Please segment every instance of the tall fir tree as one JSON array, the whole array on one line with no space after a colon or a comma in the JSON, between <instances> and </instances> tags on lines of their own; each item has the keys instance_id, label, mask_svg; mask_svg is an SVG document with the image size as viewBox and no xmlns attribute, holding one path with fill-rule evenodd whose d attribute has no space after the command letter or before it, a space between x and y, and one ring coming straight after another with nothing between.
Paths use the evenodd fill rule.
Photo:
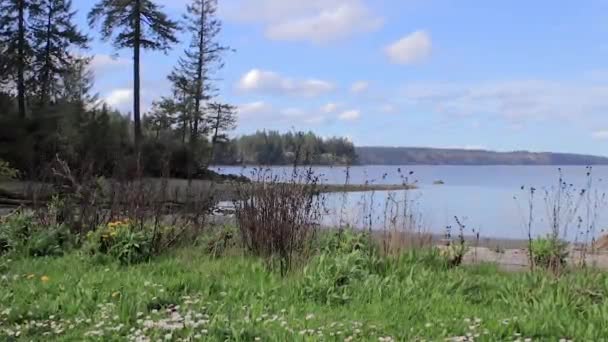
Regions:
<instances>
[{"instance_id":1,"label":"tall fir tree","mask_svg":"<svg viewBox=\"0 0 608 342\"><path fill-rule=\"evenodd\" d=\"M36 94L39 105L46 106L60 95L62 78L79 59L73 52L75 48L86 49L89 38L79 30L73 22L76 12L71 9L72 5L72 0L39 0L39 6L32 12L31 29L33 37L34 57L32 61L36 87Z\"/></svg>"},{"instance_id":2,"label":"tall fir tree","mask_svg":"<svg viewBox=\"0 0 608 342\"><path fill-rule=\"evenodd\" d=\"M150 0L100 0L88 14L89 25L93 27L97 24L101 24L101 35L104 40L111 40L116 49L129 48L133 50L133 90L134 94L133 109L134 131L135 147L139 156L142 136L140 109L140 49L167 51L171 45L177 43L176 32L178 28L178 24L168 18L158 5Z\"/></svg>"},{"instance_id":3,"label":"tall fir tree","mask_svg":"<svg viewBox=\"0 0 608 342\"><path fill-rule=\"evenodd\" d=\"M195 0L187 6L187 12L184 16L187 31L192 33L192 38L189 47L184 51L184 55L179 59L178 64L169 77L175 87L182 91L191 107L190 119L190 159L196 159L195 152L198 148L197 141L200 135L207 133L209 127L200 127L206 123L203 117L205 104L216 95L217 88L214 84L214 73L223 67L223 54L231 49L219 43L218 36L221 31L222 25L217 16L218 5L217 0Z\"/></svg>"},{"instance_id":4,"label":"tall fir tree","mask_svg":"<svg viewBox=\"0 0 608 342\"><path fill-rule=\"evenodd\" d=\"M30 62L32 54L30 39L30 34L27 21L29 12L37 12L37 2L30 0L2 0L0 3L0 64L0 76L1 82L17 88L17 95L19 115L24 119L26 115L26 69Z\"/></svg>"}]
</instances>

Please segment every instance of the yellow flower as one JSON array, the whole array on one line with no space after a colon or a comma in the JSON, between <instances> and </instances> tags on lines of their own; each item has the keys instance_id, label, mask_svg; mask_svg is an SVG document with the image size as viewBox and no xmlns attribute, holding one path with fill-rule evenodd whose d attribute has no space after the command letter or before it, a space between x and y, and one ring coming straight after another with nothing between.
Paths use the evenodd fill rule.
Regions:
<instances>
[{"instance_id":1,"label":"yellow flower","mask_svg":"<svg viewBox=\"0 0 608 342\"><path fill-rule=\"evenodd\" d=\"M40 278L43 283L46 283L51 279L47 276L45 275Z\"/></svg>"}]
</instances>

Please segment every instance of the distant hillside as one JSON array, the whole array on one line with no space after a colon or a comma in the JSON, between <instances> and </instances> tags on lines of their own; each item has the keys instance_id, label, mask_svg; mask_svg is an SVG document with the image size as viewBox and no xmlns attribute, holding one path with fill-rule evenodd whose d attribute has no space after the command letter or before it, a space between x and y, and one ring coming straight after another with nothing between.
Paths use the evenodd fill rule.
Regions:
<instances>
[{"instance_id":1,"label":"distant hillside","mask_svg":"<svg viewBox=\"0 0 608 342\"><path fill-rule=\"evenodd\" d=\"M411 147L356 147L359 164L367 165L410 165L414 164L431 165L608 165L608 157L561 153L551 153L547 152L537 153L524 151L504 152L497 152L481 150L449 149L421 148Z\"/></svg>"}]
</instances>

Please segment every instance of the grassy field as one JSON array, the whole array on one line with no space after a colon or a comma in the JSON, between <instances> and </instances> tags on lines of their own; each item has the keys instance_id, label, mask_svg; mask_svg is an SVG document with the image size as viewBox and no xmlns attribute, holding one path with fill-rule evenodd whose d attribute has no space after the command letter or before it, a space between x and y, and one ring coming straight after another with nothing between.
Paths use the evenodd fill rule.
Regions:
<instances>
[{"instance_id":1,"label":"grassy field","mask_svg":"<svg viewBox=\"0 0 608 342\"><path fill-rule=\"evenodd\" d=\"M361 263L360 255L320 255L283 278L267 269L264 263L253 257L229 256L213 259L197 247L188 247L139 265L121 266L116 263L100 263L78 252L55 258L16 258L0 257L0 340L37 341L124 341L170 340L175 341L411 341L452 339L456 341L513 341L517 340L552 341L567 339L586 341L600 341L608 336L608 278L603 272L579 271L558 278L542 273L502 273L492 265L447 268L433 252L409 253L397 259L385 259Z\"/></svg>"}]
</instances>

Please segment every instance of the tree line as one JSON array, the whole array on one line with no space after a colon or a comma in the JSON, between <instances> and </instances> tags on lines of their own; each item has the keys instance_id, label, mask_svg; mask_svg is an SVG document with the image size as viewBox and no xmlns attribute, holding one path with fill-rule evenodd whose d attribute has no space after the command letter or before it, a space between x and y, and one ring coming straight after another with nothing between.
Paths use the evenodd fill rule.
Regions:
<instances>
[{"instance_id":1,"label":"tree line","mask_svg":"<svg viewBox=\"0 0 608 342\"><path fill-rule=\"evenodd\" d=\"M291 132L282 134L277 131L258 131L254 134L241 136L218 146L213 162L217 165L289 165L293 164L320 165L350 165L357 162L357 157L353 143L346 138L338 137L322 138L311 132Z\"/></svg>"}]
</instances>

